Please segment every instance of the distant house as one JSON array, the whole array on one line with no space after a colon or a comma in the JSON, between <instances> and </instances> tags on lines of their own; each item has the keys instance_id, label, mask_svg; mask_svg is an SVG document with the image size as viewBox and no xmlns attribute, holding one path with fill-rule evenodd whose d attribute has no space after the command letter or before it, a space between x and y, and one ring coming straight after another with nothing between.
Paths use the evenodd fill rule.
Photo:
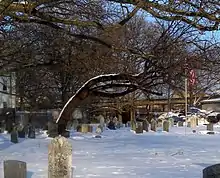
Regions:
<instances>
[{"instance_id":1,"label":"distant house","mask_svg":"<svg viewBox=\"0 0 220 178\"><path fill-rule=\"evenodd\" d=\"M0 75L0 108L15 108L16 106L15 88L15 74L13 73L9 74Z\"/></svg>"},{"instance_id":2,"label":"distant house","mask_svg":"<svg viewBox=\"0 0 220 178\"><path fill-rule=\"evenodd\" d=\"M220 98L216 98L212 99L209 99L201 101L202 107L202 109L210 111L212 110L213 111L220 112Z\"/></svg>"}]
</instances>

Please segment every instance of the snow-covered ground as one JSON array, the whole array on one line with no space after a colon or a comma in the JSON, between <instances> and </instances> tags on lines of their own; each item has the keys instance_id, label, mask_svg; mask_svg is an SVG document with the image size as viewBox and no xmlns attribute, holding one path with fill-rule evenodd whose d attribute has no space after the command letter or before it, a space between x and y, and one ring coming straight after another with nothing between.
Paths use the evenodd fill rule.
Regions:
<instances>
[{"instance_id":1,"label":"snow-covered ground","mask_svg":"<svg viewBox=\"0 0 220 178\"><path fill-rule=\"evenodd\" d=\"M201 178L203 168L213 164L220 163L220 134L210 135L206 135L199 133L199 130L206 130L205 126L196 127L197 132L192 134L192 129L186 127L186 133L184 127L173 127L169 133L159 132L151 132L138 135L134 134L127 128L123 128L119 130L113 131L108 130L104 131L102 139L94 138L92 134L83 134L74 132L69 140L72 144L73 150L73 154L74 178L82 177L83 178L97 177L104 178L148 178ZM51 140L45 137L45 135L40 135L35 139L20 140L20 143L16 144L9 143L9 135L5 134L0 134L0 177L3 177L3 160L14 159L27 162L28 178L47 178L47 158L48 145ZM215 127L215 131L220 131L220 128Z\"/></svg>"}]
</instances>

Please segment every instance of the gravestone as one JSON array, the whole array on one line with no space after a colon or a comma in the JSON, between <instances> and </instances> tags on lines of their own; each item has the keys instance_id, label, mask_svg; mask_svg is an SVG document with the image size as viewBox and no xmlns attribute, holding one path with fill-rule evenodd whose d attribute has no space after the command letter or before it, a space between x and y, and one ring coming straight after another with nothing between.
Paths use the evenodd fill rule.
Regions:
<instances>
[{"instance_id":1,"label":"gravestone","mask_svg":"<svg viewBox=\"0 0 220 178\"><path fill-rule=\"evenodd\" d=\"M165 120L163 122L163 131L169 132L169 121Z\"/></svg>"},{"instance_id":2,"label":"gravestone","mask_svg":"<svg viewBox=\"0 0 220 178\"><path fill-rule=\"evenodd\" d=\"M4 178L27 178L27 168L26 163L21 161L15 160L5 160L4 163Z\"/></svg>"},{"instance_id":3,"label":"gravestone","mask_svg":"<svg viewBox=\"0 0 220 178\"><path fill-rule=\"evenodd\" d=\"M131 122L129 121L126 123L126 127L131 127Z\"/></svg>"},{"instance_id":4,"label":"gravestone","mask_svg":"<svg viewBox=\"0 0 220 178\"><path fill-rule=\"evenodd\" d=\"M100 115L99 114L98 119L102 130L102 132L105 126L105 121L104 116Z\"/></svg>"},{"instance_id":5,"label":"gravestone","mask_svg":"<svg viewBox=\"0 0 220 178\"><path fill-rule=\"evenodd\" d=\"M147 133L149 130L149 123L146 118L144 121L143 119L143 131L144 129Z\"/></svg>"},{"instance_id":6,"label":"gravestone","mask_svg":"<svg viewBox=\"0 0 220 178\"><path fill-rule=\"evenodd\" d=\"M136 134L144 133L143 132L143 126L142 122L137 122L136 125L136 131L135 129Z\"/></svg>"},{"instance_id":7,"label":"gravestone","mask_svg":"<svg viewBox=\"0 0 220 178\"><path fill-rule=\"evenodd\" d=\"M24 125L23 127L20 123L17 128L18 136L18 138L25 138L26 135Z\"/></svg>"},{"instance_id":8,"label":"gravestone","mask_svg":"<svg viewBox=\"0 0 220 178\"><path fill-rule=\"evenodd\" d=\"M108 124L108 126L107 127L111 130L116 130L115 125L115 123L111 120Z\"/></svg>"},{"instance_id":9,"label":"gravestone","mask_svg":"<svg viewBox=\"0 0 220 178\"><path fill-rule=\"evenodd\" d=\"M204 170L203 168L203 178L220 178L220 164L216 164L211 166L205 168Z\"/></svg>"},{"instance_id":10,"label":"gravestone","mask_svg":"<svg viewBox=\"0 0 220 178\"><path fill-rule=\"evenodd\" d=\"M162 119L158 119L157 123L157 127L162 127L163 125L163 120Z\"/></svg>"},{"instance_id":11,"label":"gravestone","mask_svg":"<svg viewBox=\"0 0 220 178\"><path fill-rule=\"evenodd\" d=\"M171 116L171 118L169 118L169 121L170 127L174 127L174 120Z\"/></svg>"},{"instance_id":12,"label":"gravestone","mask_svg":"<svg viewBox=\"0 0 220 178\"><path fill-rule=\"evenodd\" d=\"M190 121L191 125L190 123L191 128L195 128L197 125L197 120L196 122L197 118L193 116L190 118Z\"/></svg>"},{"instance_id":13,"label":"gravestone","mask_svg":"<svg viewBox=\"0 0 220 178\"><path fill-rule=\"evenodd\" d=\"M53 121L49 121L48 124L48 137L56 138L54 137L58 136L58 125Z\"/></svg>"},{"instance_id":14,"label":"gravestone","mask_svg":"<svg viewBox=\"0 0 220 178\"><path fill-rule=\"evenodd\" d=\"M214 124L210 123L208 124L207 125L207 130L209 131L213 131L214 129L213 130L213 125Z\"/></svg>"},{"instance_id":15,"label":"gravestone","mask_svg":"<svg viewBox=\"0 0 220 178\"><path fill-rule=\"evenodd\" d=\"M65 137L59 136L55 138L54 138L49 145L48 150L48 178L71 178L72 176L72 147L71 145Z\"/></svg>"},{"instance_id":16,"label":"gravestone","mask_svg":"<svg viewBox=\"0 0 220 178\"><path fill-rule=\"evenodd\" d=\"M81 125L77 125L76 130L77 132L81 132Z\"/></svg>"},{"instance_id":17,"label":"gravestone","mask_svg":"<svg viewBox=\"0 0 220 178\"><path fill-rule=\"evenodd\" d=\"M82 124L81 129L82 134L83 133L87 133L88 131L88 124Z\"/></svg>"},{"instance_id":18,"label":"gravestone","mask_svg":"<svg viewBox=\"0 0 220 178\"><path fill-rule=\"evenodd\" d=\"M97 127L96 130L96 134L100 135L102 132L101 128L99 127Z\"/></svg>"},{"instance_id":19,"label":"gravestone","mask_svg":"<svg viewBox=\"0 0 220 178\"><path fill-rule=\"evenodd\" d=\"M30 125L29 127L28 134L28 138L35 139L36 138L35 134L35 130L34 126Z\"/></svg>"},{"instance_id":20,"label":"gravestone","mask_svg":"<svg viewBox=\"0 0 220 178\"><path fill-rule=\"evenodd\" d=\"M18 136L16 128L14 127L12 131L11 132L11 142L14 143L18 143Z\"/></svg>"},{"instance_id":21,"label":"gravestone","mask_svg":"<svg viewBox=\"0 0 220 178\"><path fill-rule=\"evenodd\" d=\"M178 121L177 124L178 127L183 127L183 122L182 121Z\"/></svg>"},{"instance_id":22,"label":"gravestone","mask_svg":"<svg viewBox=\"0 0 220 178\"><path fill-rule=\"evenodd\" d=\"M152 119L151 122L151 127L150 127L152 131L155 131L156 133L157 124L156 120Z\"/></svg>"},{"instance_id":23,"label":"gravestone","mask_svg":"<svg viewBox=\"0 0 220 178\"><path fill-rule=\"evenodd\" d=\"M187 122L187 127L191 127L191 122Z\"/></svg>"}]
</instances>

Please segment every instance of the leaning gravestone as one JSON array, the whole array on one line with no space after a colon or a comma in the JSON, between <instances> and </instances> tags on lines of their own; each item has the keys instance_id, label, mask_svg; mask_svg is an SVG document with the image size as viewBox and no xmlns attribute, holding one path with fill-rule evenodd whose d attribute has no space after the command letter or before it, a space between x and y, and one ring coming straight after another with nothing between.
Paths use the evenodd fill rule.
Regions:
<instances>
[{"instance_id":1,"label":"leaning gravestone","mask_svg":"<svg viewBox=\"0 0 220 178\"><path fill-rule=\"evenodd\" d=\"M14 127L11 133L11 142L14 143L18 143L18 136L16 128Z\"/></svg>"},{"instance_id":2,"label":"leaning gravestone","mask_svg":"<svg viewBox=\"0 0 220 178\"><path fill-rule=\"evenodd\" d=\"M203 168L203 178L220 178L220 164L216 164L211 166L205 168L204 170Z\"/></svg>"},{"instance_id":3,"label":"leaning gravestone","mask_svg":"<svg viewBox=\"0 0 220 178\"><path fill-rule=\"evenodd\" d=\"M55 138L54 138L49 145L48 150L48 178L71 178L72 174L72 147L71 145L65 137L59 136Z\"/></svg>"},{"instance_id":4,"label":"leaning gravestone","mask_svg":"<svg viewBox=\"0 0 220 178\"><path fill-rule=\"evenodd\" d=\"M144 121L143 119L143 130L147 132L149 131L149 123L146 118Z\"/></svg>"},{"instance_id":5,"label":"leaning gravestone","mask_svg":"<svg viewBox=\"0 0 220 178\"><path fill-rule=\"evenodd\" d=\"M165 120L163 122L163 131L169 132L169 121Z\"/></svg>"},{"instance_id":6,"label":"leaning gravestone","mask_svg":"<svg viewBox=\"0 0 220 178\"><path fill-rule=\"evenodd\" d=\"M136 125L136 131L135 129L136 134L144 133L143 132L143 126L142 122L137 122Z\"/></svg>"},{"instance_id":7,"label":"leaning gravestone","mask_svg":"<svg viewBox=\"0 0 220 178\"><path fill-rule=\"evenodd\" d=\"M4 178L27 178L27 168L26 163L21 161L15 160L8 160L4 161Z\"/></svg>"},{"instance_id":8,"label":"leaning gravestone","mask_svg":"<svg viewBox=\"0 0 220 178\"><path fill-rule=\"evenodd\" d=\"M157 124L156 120L152 119L151 122L151 129L152 131L156 131L157 125Z\"/></svg>"},{"instance_id":9,"label":"leaning gravestone","mask_svg":"<svg viewBox=\"0 0 220 178\"><path fill-rule=\"evenodd\" d=\"M214 129L213 130L213 125L214 124L210 123L208 124L207 125L207 130L209 131L213 131Z\"/></svg>"}]
</instances>

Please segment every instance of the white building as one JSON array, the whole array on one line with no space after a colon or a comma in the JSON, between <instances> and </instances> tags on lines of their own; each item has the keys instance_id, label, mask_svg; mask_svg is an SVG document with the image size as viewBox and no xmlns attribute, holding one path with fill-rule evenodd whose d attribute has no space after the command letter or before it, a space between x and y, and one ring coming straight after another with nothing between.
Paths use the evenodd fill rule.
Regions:
<instances>
[{"instance_id":1,"label":"white building","mask_svg":"<svg viewBox=\"0 0 220 178\"><path fill-rule=\"evenodd\" d=\"M0 108L15 108L16 106L16 99L15 92L16 94L15 83L15 74L13 73L9 74L0 75Z\"/></svg>"}]
</instances>

